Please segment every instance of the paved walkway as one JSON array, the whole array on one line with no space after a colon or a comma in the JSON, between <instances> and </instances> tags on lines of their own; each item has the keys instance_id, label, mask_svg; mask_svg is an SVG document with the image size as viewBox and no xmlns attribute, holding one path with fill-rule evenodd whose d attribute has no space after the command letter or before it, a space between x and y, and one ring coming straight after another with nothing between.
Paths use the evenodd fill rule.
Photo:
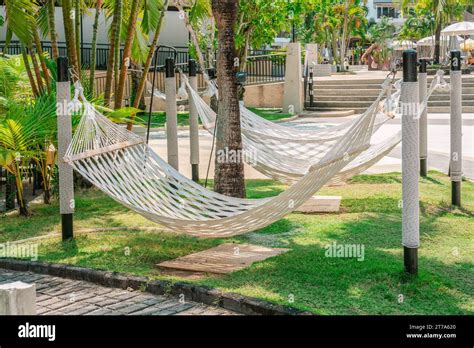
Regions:
<instances>
[{"instance_id":1,"label":"paved walkway","mask_svg":"<svg viewBox=\"0 0 474 348\"><path fill-rule=\"evenodd\" d=\"M27 283L35 283L37 292L37 314L42 315L235 315L236 313L220 308L205 305L194 302L187 302L181 303L177 298L166 296L158 296L138 291L130 291L114 288L108 288L83 281L79 281L44 275L27 272L20 272L0 269L0 284L16 281L21 281Z\"/></svg>"}]
</instances>

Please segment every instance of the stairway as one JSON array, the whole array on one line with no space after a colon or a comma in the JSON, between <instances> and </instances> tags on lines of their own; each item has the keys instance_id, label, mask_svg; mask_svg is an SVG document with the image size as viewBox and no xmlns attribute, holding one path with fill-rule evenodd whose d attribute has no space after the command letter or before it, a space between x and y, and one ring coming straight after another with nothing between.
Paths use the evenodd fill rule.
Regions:
<instances>
[{"instance_id":1,"label":"stairway","mask_svg":"<svg viewBox=\"0 0 474 348\"><path fill-rule=\"evenodd\" d=\"M365 111L377 97L381 89L382 79L327 79L314 81L314 102L313 107L309 107L309 101L306 102L306 110L315 112L342 111L354 110L357 114ZM450 113L450 99L449 92L439 92L435 91L431 97L428 104L428 111L431 113ZM474 113L474 76L463 77L463 112L468 113ZM431 81L434 76L428 76L428 85ZM449 82L449 75L445 78Z\"/></svg>"}]
</instances>

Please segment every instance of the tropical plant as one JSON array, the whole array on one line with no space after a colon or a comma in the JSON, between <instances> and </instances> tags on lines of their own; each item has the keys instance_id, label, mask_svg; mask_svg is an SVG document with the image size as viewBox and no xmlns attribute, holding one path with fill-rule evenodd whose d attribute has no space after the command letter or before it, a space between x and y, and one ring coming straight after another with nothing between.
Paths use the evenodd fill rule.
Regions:
<instances>
[{"instance_id":1,"label":"tropical plant","mask_svg":"<svg viewBox=\"0 0 474 348\"><path fill-rule=\"evenodd\" d=\"M41 172L43 179L45 201L49 201L49 191L52 165L50 147L56 140L56 104L55 93L47 92L34 99L24 100L26 99L16 100L9 91L0 97L2 108L2 116L0 120L0 165L15 177L20 215L28 215L28 210L24 195L23 180L29 170L29 164L34 161ZM21 75L17 75L10 80L16 85L21 79ZM0 62L0 67L11 65L4 57Z\"/></svg>"},{"instance_id":2,"label":"tropical plant","mask_svg":"<svg viewBox=\"0 0 474 348\"><path fill-rule=\"evenodd\" d=\"M236 47L238 48L239 68L242 72L246 70L248 51L250 47L259 48L272 43L277 36L281 32L290 30L292 22L296 19L300 17L300 8L295 4L298 2L290 2L285 0L266 1L262 0L239 1L239 7L238 20L236 28Z\"/></svg>"},{"instance_id":3,"label":"tropical plant","mask_svg":"<svg viewBox=\"0 0 474 348\"><path fill-rule=\"evenodd\" d=\"M212 15L210 0L193 0L188 8L190 9L188 13L184 8L183 0L176 0L176 6L180 12L180 18L182 18L189 33L194 52L196 55L199 65L204 69L206 65L204 55L202 51L201 43L198 36L198 32L203 28L203 21L207 21ZM211 67L213 62L208 62ZM214 30L210 29L211 33Z\"/></svg>"},{"instance_id":4,"label":"tropical plant","mask_svg":"<svg viewBox=\"0 0 474 348\"><path fill-rule=\"evenodd\" d=\"M72 7L72 0L62 0L62 6L63 22L65 34L65 39L66 43L69 62L69 65L73 67L77 73L80 71L80 67L78 57L79 51L77 51L76 37L74 27L74 19L76 14Z\"/></svg>"},{"instance_id":5,"label":"tropical plant","mask_svg":"<svg viewBox=\"0 0 474 348\"><path fill-rule=\"evenodd\" d=\"M454 20L459 20L462 16L463 9L473 5L473 0L416 0L418 1L410 0L401 0L401 5L402 13L406 12L413 8L417 14L429 13L433 14L435 23L434 28L435 44L434 55L433 59L435 64L439 64L440 54L440 41L441 31L444 25L449 23Z\"/></svg>"},{"instance_id":6,"label":"tropical plant","mask_svg":"<svg viewBox=\"0 0 474 348\"><path fill-rule=\"evenodd\" d=\"M116 36L119 35L119 30L121 10L121 4L122 0L114 0L112 4L107 4L106 9L109 9L113 5L112 23L111 24L109 36L109 51L107 63L107 69L105 86L104 95L104 105L109 106L111 102L112 92L112 86L114 69L115 59L115 54Z\"/></svg>"},{"instance_id":7,"label":"tropical plant","mask_svg":"<svg viewBox=\"0 0 474 348\"><path fill-rule=\"evenodd\" d=\"M137 18L139 10L140 0L132 0L132 6L131 4L130 14L127 31L123 53L123 58L121 66L119 79L117 88L116 89L115 101L114 105L115 109L122 107L122 100L124 95L125 89L125 85L127 77L128 67L130 63L132 49L132 45L135 37Z\"/></svg>"},{"instance_id":8,"label":"tropical plant","mask_svg":"<svg viewBox=\"0 0 474 348\"><path fill-rule=\"evenodd\" d=\"M418 40L425 37L432 35L435 23L434 15L430 12L420 11L410 11L405 21L398 34L398 38L402 40Z\"/></svg>"},{"instance_id":9,"label":"tropical plant","mask_svg":"<svg viewBox=\"0 0 474 348\"><path fill-rule=\"evenodd\" d=\"M160 12L159 17L157 20L155 25L153 25L155 22L151 16L153 12L149 11L145 12L147 15L143 20L143 25L154 31L153 37L145 62L142 75L139 82L134 96L133 105L134 108L138 108L140 103L141 98L143 94L147 80L148 72L151 66L154 55L157 47L159 35L165 14L168 7L169 0L163 0L162 6ZM127 125L127 130L132 130L134 117L132 114L131 121Z\"/></svg>"},{"instance_id":10,"label":"tropical plant","mask_svg":"<svg viewBox=\"0 0 474 348\"><path fill-rule=\"evenodd\" d=\"M91 88L92 95L94 95L94 82L95 78L96 60L97 40L99 24L99 20L102 4L102 0L97 0L95 6L95 14L94 18L93 31L91 47L90 66L89 84Z\"/></svg>"},{"instance_id":11,"label":"tropical plant","mask_svg":"<svg viewBox=\"0 0 474 348\"><path fill-rule=\"evenodd\" d=\"M378 65L383 67L387 65L392 51L389 46L389 42L393 37L396 31L396 27L395 26L390 19L386 17L382 17L379 22L375 23L369 27L366 37L372 43L370 47L366 50L362 57L363 61L368 55L372 55L374 60Z\"/></svg>"},{"instance_id":12,"label":"tropical plant","mask_svg":"<svg viewBox=\"0 0 474 348\"><path fill-rule=\"evenodd\" d=\"M56 60L57 59L59 55L59 51L57 41L56 27L55 20L55 0L46 0L47 4L48 29L52 47L52 55L54 60Z\"/></svg>"}]
</instances>

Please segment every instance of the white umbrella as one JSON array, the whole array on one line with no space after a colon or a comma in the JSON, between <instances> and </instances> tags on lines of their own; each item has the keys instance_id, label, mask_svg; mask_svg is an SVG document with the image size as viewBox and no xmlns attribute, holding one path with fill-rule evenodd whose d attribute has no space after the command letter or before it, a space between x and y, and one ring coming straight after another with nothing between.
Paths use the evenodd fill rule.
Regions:
<instances>
[{"instance_id":1,"label":"white umbrella","mask_svg":"<svg viewBox=\"0 0 474 348\"><path fill-rule=\"evenodd\" d=\"M450 50L459 50L461 44L464 40L463 38L457 35L451 36L441 36L440 39L441 57L446 57L449 53ZM419 57L429 59L433 57L434 53L435 39L435 35L423 38L417 41L417 50Z\"/></svg>"},{"instance_id":2,"label":"white umbrella","mask_svg":"<svg viewBox=\"0 0 474 348\"><path fill-rule=\"evenodd\" d=\"M464 21L463 22L455 23L450 25L441 31L441 34L444 35L450 36L451 35L469 35L474 34L474 22L470 22Z\"/></svg>"},{"instance_id":3,"label":"white umbrella","mask_svg":"<svg viewBox=\"0 0 474 348\"><path fill-rule=\"evenodd\" d=\"M427 37L421 39L416 42L417 46L434 46L435 44L435 35ZM462 43L464 39L462 37L458 36L452 36L450 37L446 36L442 36L444 37L440 37L440 41L441 45L445 44L447 47L449 40L453 40L455 38L460 43Z\"/></svg>"},{"instance_id":4,"label":"white umbrella","mask_svg":"<svg viewBox=\"0 0 474 348\"><path fill-rule=\"evenodd\" d=\"M393 40L389 46L395 49L405 49L414 48L416 47L416 43L413 42L408 40Z\"/></svg>"},{"instance_id":5,"label":"white umbrella","mask_svg":"<svg viewBox=\"0 0 474 348\"><path fill-rule=\"evenodd\" d=\"M451 39L453 36L448 37L450 38L449 43L449 47L448 45L449 50L460 50L460 45L461 43L457 40L453 40Z\"/></svg>"}]
</instances>

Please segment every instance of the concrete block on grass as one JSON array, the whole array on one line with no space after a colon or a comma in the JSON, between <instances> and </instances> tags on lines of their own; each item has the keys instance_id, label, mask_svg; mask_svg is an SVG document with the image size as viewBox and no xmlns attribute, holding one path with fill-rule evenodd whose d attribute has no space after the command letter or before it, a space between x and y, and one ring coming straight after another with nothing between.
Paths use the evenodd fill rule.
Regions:
<instances>
[{"instance_id":1,"label":"concrete block on grass","mask_svg":"<svg viewBox=\"0 0 474 348\"><path fill-rule=\"evenodd\" d=\"M36 288L35 284L29 284L19 281L0 285L0 315L36 315Z\"/></svg>"}]
</instances>

